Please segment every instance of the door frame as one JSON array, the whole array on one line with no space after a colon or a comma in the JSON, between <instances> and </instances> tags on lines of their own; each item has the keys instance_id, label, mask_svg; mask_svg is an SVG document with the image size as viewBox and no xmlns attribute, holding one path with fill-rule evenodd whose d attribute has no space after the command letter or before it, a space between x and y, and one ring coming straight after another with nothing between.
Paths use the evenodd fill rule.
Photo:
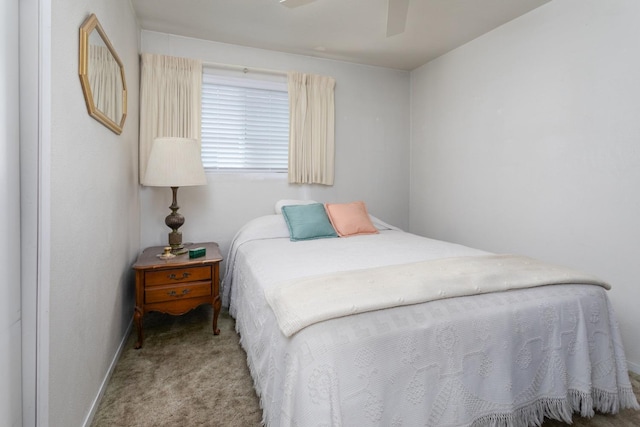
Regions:
<instances>
[{"instance_id":1,"label":"door frame","mask_svg":"<svg viewBox=\"0 0 640 427\"><path fill-rule=\"evenodd\" d=\"M19 0L20 102L20 166L21 248L22 376L22 417L24 426L49 426L49 318L51 206L50 175L51 153L51 27L52 23L51 0Z\"/></svg>"}]
</instances>

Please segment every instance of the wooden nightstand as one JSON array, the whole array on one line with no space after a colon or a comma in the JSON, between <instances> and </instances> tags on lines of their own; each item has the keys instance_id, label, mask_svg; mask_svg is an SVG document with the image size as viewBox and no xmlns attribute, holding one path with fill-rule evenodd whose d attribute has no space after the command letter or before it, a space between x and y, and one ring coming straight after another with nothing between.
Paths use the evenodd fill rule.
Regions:
<instances>
[{"instance_id":1,"label":"wooden nightstand","mask_svg":"<svg viewBox=\"0 0 640 427\"><path fill-rule=\"evenodd\" d=\"M190 259L188 253L183 254L167 260L160 259L157 255L163 252L163 246L147 248L141 253L133 267L136 272L136 304L134 312L134 321L137 331L136 349L141 348L143 343L143 317L147 312L156 311L176 315L181 315L203 304L212 304L214 310L213 321L213 332L215 336L221 332L217 327L217 321L221 306L221 300L219 294L219 264L222 258L218 245L212 242L206 243L185 244L185 248L193 248L202 247L206 248L206 256Z\"/></svg>"}]
</instances>

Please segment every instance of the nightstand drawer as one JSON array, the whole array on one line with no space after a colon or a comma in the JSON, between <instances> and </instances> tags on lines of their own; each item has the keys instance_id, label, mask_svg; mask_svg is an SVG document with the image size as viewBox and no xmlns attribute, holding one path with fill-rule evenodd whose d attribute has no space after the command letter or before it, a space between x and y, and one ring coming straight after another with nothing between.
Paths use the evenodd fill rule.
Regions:
<instances>
[{"instance_id":1,"label":"nightstand drawer","mask_svg":"<svg viewBox=\"0 0 640 427\"><path fill-rule=\"evenodd\" d=\"M151 288L145 290L145 302L149 304L176 300L178 299L193 298L207 296L211 295L211 282L196 282L177 286L173 285L158 286Z\"/></svg>"},{"instance_id":2,"label":"nightstand drawer","mask_svg":"<svg viewBox=\"0 0 640 427\"><path fill-rule=\"evenodd\" d=\"M175 283L180 281L180 283L207 280L211 280L211 267L207 266L203 266L201 267L180 268L155 271L149 271L145 273L145 282L147 286L151 286Z\"/></svg>"}]
</instances>

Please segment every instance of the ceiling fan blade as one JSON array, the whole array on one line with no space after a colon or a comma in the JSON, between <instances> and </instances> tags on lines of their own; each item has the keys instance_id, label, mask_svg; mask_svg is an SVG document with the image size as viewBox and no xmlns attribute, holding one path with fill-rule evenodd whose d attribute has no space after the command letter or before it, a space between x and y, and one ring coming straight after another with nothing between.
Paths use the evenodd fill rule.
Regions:
<instances>
[{"instance_id":1,"label":"ceiling fan blade","mask_svg":"<svg viewBox=\"0 0 640 427\"><path fill-rule=\"evenodd\" d=\"M410 0L388 0L387 29L387 37L403 33L405 28L408 10Z\"/></svg>"},{"instance_id":2,"label":"ceiling fan blade","mask_svg":"<svg viewBox=\"0 0 640 427\"><path fill-rule=\"evenodd\" d=\"M279 0L280 4L289 8L293 8L307 4L312 2L316 0Z\"/></svg>"}]
</instances>

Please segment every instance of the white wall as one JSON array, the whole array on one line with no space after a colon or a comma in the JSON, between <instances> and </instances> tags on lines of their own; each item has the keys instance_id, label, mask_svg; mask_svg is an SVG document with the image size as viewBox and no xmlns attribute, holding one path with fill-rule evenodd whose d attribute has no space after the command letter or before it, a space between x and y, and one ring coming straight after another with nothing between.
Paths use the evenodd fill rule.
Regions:
<instances>
[{"instance_id":1,"label":"white wall","mask_svg":"<svg viewBox=\"0 0 640 427\"><path fill-rule=\"evenodd\" d=\"M56 0L52 11L51 34L51 100L50 170L51 180L50 232L49 383L49 426L80 426L90 418L98 394L132 318L134 299L133 275L131 268L140 248L139 203L137 180L138 103L139 83L139 30L129 0ZM96 15L124 64L128 91L128 115L122 135L117 135L88 115L78 76L78 47L79 27L92 11Z\"/></svg>"},{"instance_id":2,"label":"white wall","mask_svg":"<svg viewBox=\"0 0 640 427\"><path fill-rule=\"evenodd\" d=\"M0 269L4 274L4 279L0 283L0 369L0 426L22 426L21 347L20 247L19 150L19 118L17 106L19 105L19 71L18 28L19 8L18 0L0 2L0 25L3 41L0 45L0 198L2 204L0 211L0 222L3 226L3 239L5 243L0 250Z\"/></svg>"},{"instance_id":3,"label":"white wall","mask_svg":"<svg viewBox=\"0 0 640 427\"><path fill-rule=\"evenodd\" d=\"M336 120L336 158L335 185L331 187L288 185L285 174L259 175L220 175L208 174L208 187L182 187L178 193L178 203L187 221L181 229L184 241L218 241L225 256L230 242L237 230L248 220L258 216L272 213L275 201L285 198L308 198L324 202L346 202L356 200L364 200L372 214L401 227L408 227L409 185L409 174L406 166L409 160L409 73L401 71L249 48L188 38L153 32L142 31L142 52L184 57L199 58L206 62L229 64L283 71L291 70L333 76L336 80L335 98ZM168 229L164 224L164 217L170 213L171 191L167 189L141 186L142 245L166 245Z\"/></svg>"},{"instance_id":4,"label":"white wall","mask_svg":"<svg viewBox=\"0 0 640 427\"><path fill-rule=\"evenodd\" d=\"M555 0L411 72L411 189L410 228L413 232L497 252L520 253L583 269L610 281L614 288L609 294L619 319L630 367L640 373L640 340L638 336L640 292L640 225L640 56L640 2L633 0Z\"/></svg>"}]
</instances>

